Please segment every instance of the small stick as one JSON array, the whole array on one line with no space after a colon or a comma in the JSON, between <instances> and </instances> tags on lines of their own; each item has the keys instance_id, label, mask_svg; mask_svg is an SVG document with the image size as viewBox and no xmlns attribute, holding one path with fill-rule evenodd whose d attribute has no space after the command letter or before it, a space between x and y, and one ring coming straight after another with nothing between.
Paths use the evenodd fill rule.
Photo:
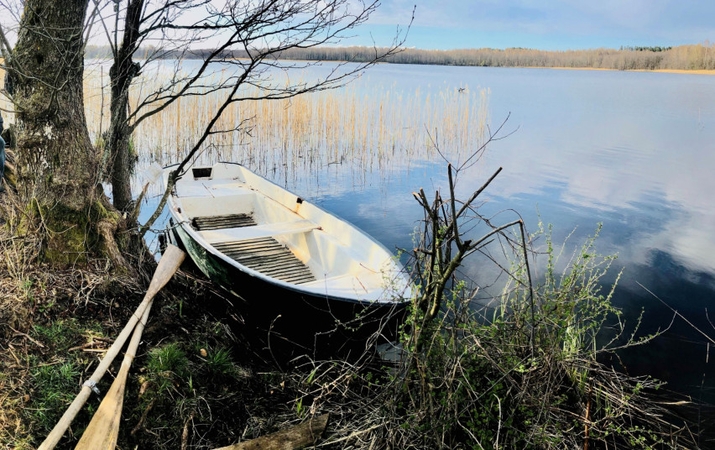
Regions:
<instances>
[{"instance_id":1,"label":"small stick","mask_svg":"<svg viewBox=\"0 0 715 450\"><path fill-rule=\"evenodd\" d=\"M15 333L16 336L21 336L26 338L32 342L33 343L37 345L41 348L45 347L43 344L29 336L29 335L23 332L17 330L12 327L8 327Z\"/></svg>"}]
</instances>

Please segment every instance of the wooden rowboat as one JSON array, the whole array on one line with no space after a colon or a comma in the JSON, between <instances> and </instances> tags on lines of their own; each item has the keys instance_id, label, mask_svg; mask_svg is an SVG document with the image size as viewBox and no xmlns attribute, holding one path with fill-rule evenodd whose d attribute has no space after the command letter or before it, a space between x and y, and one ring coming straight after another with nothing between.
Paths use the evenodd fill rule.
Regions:
<instances>
[{"instance_id":1,"label":"wooden rowboat","mask_svg":"<svg viewBox=\"0 0 715 450\"><path fill-rule=\"evenodd\" d=\"M394 255L378 242L354 226L241 166L234 163L218 163L212 166L191 166L177 181L168 201L172 227L170 237L185 249L195 264L209 279L242 299L251 307L261 307L269 314L272 328L280 316L284 323L296 324L300 333L325 333L329 343L336 331L350 330L350 336L364 338L380 332L394 338L395 325L412 295L413 285ZM164 169L164 182L176 165ZM319 325L318 329L306 330L306 324Z\"/></svg>"}]
</instances>

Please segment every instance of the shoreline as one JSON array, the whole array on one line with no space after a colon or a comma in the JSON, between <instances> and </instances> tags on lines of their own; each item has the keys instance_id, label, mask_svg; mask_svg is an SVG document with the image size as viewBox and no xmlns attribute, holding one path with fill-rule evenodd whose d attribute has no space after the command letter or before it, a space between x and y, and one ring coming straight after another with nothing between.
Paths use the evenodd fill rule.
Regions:
<instances>
[{"instance_id":1,"label":"shoreline","mask_svg":"<svg viewBox=\"0 0 715 450\"><path fill-rule=\"evenodd\" d=\"M682 69L658 69L654 70L637 70L640 71L648 72L671 73L679 74L700 75L715 75L715 70L697 69L692 70Z\"/></svg>"},{"instance_id":2,"label":"shoreline","mask_svg":"<svg viewBox=\"0 0 715 450\"><path fill-rule=\"evenodd\" d=\"M715 75L715 70L697 69L690 70L688 69L616 69L606 68L584 67L570 67L562 66L564 67L555 66L551 67L543 66L508 66L507 68L517 68L540 69L565 70L586 71L606 71L629 72L658 73L680 74L691 75L708 75L710 76Z\"/></svg>"}]
</instances>

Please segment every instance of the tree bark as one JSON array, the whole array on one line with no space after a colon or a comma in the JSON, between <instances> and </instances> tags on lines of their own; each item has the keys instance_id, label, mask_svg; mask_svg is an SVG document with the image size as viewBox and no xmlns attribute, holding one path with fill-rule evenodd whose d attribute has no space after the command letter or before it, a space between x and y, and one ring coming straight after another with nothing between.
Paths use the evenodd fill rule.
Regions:
<instances>
[{"instance_id":1,"label":"tree bark","mask_svg":"<svg viewBox=\"0 0 715 450\"><path fill-rule=\"evenodd\" d=\"M18 120L17 141L21 180L28 194L36 196L43 203L61 205L80 212L93 199L96 180L97 159L88 134L84 109L83 87L84 53L82 32L88 0L73 0L58 2L51 0L27 0L12 61L17 76L14 97Z\"/></svg>"},{"instance_id":2,"label":"tree bark","mask_svg":"<svg viewBox=\"0 0 715 450\"><path fill-rule=\"evenodd\" d=\"M120 47L115 50L114 61L110 70L111 90L111 119L109 145L111 165L110 169L113 201L114 206L121 211L128 211L132 204L131 175L135 161L130 150L130 139L131 131L127 122L129 99L129 89L133 79L139 74L139 65L133 61L132 57L136 50L140 36L140 24L142 12L144 8L144 0L131 0L128 6L126 18L124 22L124 32Z\"/></svg>"},{"instance_id":3,"label":"tree bark","mask_svg":"<svg viewBox=\"0 0 715 450\"><path fill-rule=\"evenodd\" d=\"M98 188L98 156L90 141L84 110L83 86L84 56L83 30L88 0L26 0L18 35L18 40L11 59L15 85L14 101L17 121L18 188L23 200L28 204L32 225L41 232L44 244L42 257L45 261L62 266L85 260L88 255L97 253L103 241L93 226L102 219L111 218L116 227L118 216L105 208L101 201L102 191Z\"/></svg>"}]
</instances>

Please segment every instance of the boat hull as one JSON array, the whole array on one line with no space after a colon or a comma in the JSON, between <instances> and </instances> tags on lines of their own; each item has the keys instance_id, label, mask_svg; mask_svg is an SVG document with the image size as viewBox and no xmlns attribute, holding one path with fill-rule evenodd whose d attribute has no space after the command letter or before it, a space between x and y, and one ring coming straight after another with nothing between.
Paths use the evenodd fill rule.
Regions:
<instances>
[{"instance_id":1,"label":"boat hull","mask_svg":"<svg viewBox=\"0 0 715 450\"><path fill-rule=\"evenodd\" d=\"M230 295L234 307L243 318L246 329L240 331L250 333L247 337L257 345L288 359L304 353L319 358L334 356L361 356L366 352L374 352L376 345L397 341L399 329L404 320L407 309L407 302L393 303L383 303L350 301L289 290L255 277L229 265L196 242L180 226L169 227L169 240L186 251L194 264L203 275Z\"/></svg>"},{"instance_id":2,"label":"boat hull","mask_svg":"<svg viewBox=\"0 0 715 450\"><path fill-rule=\"evenodd\" d=\"M374 348L375 344L396 340L399 327L405 315L407 303L402 297L394 300L346 298L344 289L333 295L327 287L322 293L318 288L303 289L301 285L275 281L246 268L202 240L195 228L195 223L180 206L180 202L170 201L170 211L172 216L168 230L169 239L178 246L184 248L197 268L210 280L237 299L236 306L260 343L275 351L279 348L290 357L302 352L321 357L352 354L357 355ZM301 205L306 212L308 207L316 208L306 203ZM316 228L323 233L323 225ZM328 215L320 210L317 214ZM330 220L338 220L330 215Z\"/></svg>"}]
</instances>

